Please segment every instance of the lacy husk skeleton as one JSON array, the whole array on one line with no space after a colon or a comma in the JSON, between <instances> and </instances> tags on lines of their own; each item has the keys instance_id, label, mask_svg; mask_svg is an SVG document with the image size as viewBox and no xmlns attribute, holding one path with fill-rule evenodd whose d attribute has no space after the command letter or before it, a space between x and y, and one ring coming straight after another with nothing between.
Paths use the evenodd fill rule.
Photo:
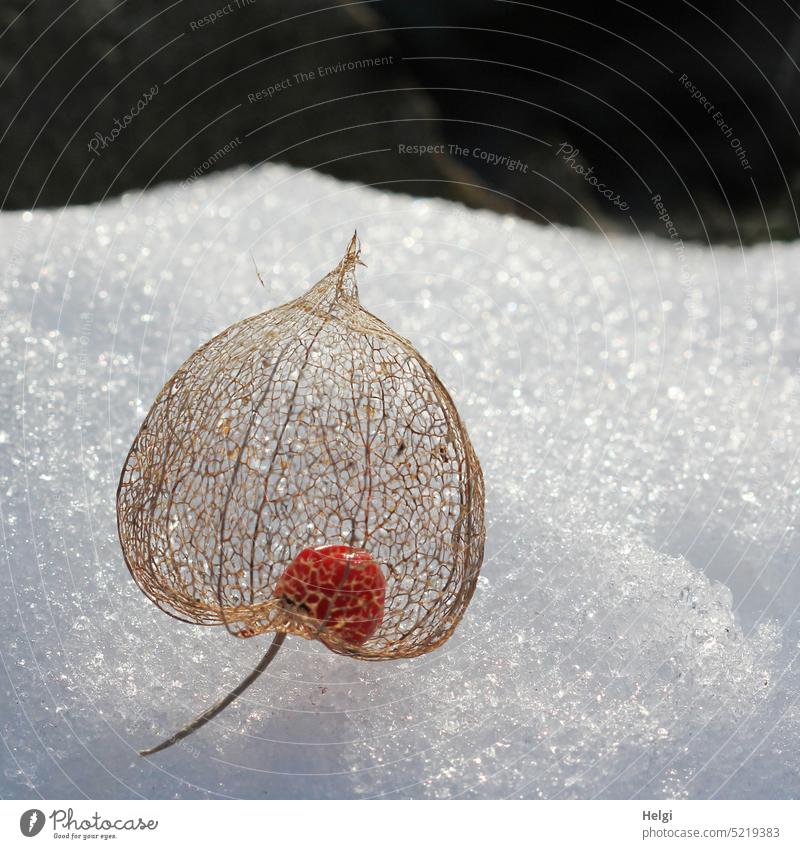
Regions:
<instances>
[{"instance_id":1,"label":"lacy husk skeleton","mask_svg":"<svg viewBox=\"0 0 800 849\"><path fill-rule=\"evenodd\" d=\"M430 651L448 639L463 615L476 586L484 545L484 490L480 466L453 401L432 368L408 342L359 305L355 274L360 249L355 236L340 264L299 299L232 325L198 349L164 386L142 424L124 464L117 496L119 536L128 568L143 592L168 614L193 624L222 625L239 638L276 631L270 652L240 687L189 727L192 731L228 704L264 669L287 633L322 639L331 650L370 661L410 657ZM337 544L368 552L385 577L384 615L373 635L361 643L350 642L323 621L311 621L275 594L278 581L300 550ZM181 733L149 753L176 741Z\"/></svg>"}]
</instances>

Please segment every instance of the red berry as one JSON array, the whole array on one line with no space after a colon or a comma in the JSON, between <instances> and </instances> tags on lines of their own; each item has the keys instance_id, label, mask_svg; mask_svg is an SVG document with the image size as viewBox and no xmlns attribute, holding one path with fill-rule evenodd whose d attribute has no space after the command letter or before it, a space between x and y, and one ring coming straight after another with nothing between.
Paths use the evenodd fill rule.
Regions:
<instances>
[{"instance_id":1,"label":"red berry","mask_svg":"<svg viewBox=\"0 0 800 849\"><path fill-rule=\"evenodd\" d=\"M384 618L385 580L378 566L366 551L345 545L328 545L301 551L278 580L275 593L292 612L309 627L319 630L319 637L324 643L326 634L334 634L347 643L361 645L375 633Z\"/></svg>"}]
</instances>

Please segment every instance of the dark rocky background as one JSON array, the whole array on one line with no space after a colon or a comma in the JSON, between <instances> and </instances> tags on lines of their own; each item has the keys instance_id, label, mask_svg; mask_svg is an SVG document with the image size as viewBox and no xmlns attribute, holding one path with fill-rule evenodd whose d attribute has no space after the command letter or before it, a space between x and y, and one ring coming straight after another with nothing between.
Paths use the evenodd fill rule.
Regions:
<instances>
[{"instance_id":1,"label":"dark rocky background","mask_svg":"<svg viewBox=\"0 0 800 849\"><path fill-rule=\"evenodd\" d=\"M399 0L342 4L327 0L236 0L216 22L198 27L197 20L226 6L225 0L78 0L74 2L3 0L0 12L0 200L6 210L91 202L129 190L238 164L277 160L406 193L441 196L541 220L665 234L650 196L660 194L682 238L733 242L798 237L795 198L800 180L800 3L779 1L652 4L648 2L553 3L446 0L423 4ZM581 152L572 162L589 169L630 207L620 212L556 153L565 141ZM159 92L98 156L86 146L95 133L108 134L155 84ZM684 73L706 96L746 153L749 169L743 167L725 132L679 80ZM300 83L293 76L322 66L390 56L377 68L343 70ZM449 143L521 161L513 171L469 155L449 154ZM420 156L398 154L398 145L445 145L445 153ZM290 86L253 103L247 96L288 78ZM229 153L216 153L238 138Z\"/></svg>"}]
</instances>

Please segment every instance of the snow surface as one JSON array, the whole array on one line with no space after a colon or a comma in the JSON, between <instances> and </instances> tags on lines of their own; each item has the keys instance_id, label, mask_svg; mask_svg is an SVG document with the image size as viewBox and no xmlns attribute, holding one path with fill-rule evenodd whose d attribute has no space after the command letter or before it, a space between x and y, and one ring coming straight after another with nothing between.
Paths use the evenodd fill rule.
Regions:
<instances>
[{"instance_id":1,"label":"snow surface","mask_svg":"<svg viewBox=\"0 0 800 849\"><path fill-rule=\"evenodd\" d=\"M162 187L92 207L0 215L3 410L0 425L2 633L0 795L7 797L781 797L798 797L800 539L796 531L800 405L800 244L707 249L670 242L540 226L443 202L387 194L286 167L265 166ZM359 271L362 303L416 343L453 392L483 464L487 487L487 554L477 593L455 637L434 653L405 662L366 663L335 656L319 644L291 638L274 666L245 696L185 743L145 761L135 751L167 736L249 672L268 639L236 640L223 631L175 622L150 603L127 574L116 538L114 495L120 468L134 433L160 386L196 347L230 323L299 295L337 262L357 226L369 268ZM257 283L251 251L267 284Z\"/></svg>"}]
</instances>

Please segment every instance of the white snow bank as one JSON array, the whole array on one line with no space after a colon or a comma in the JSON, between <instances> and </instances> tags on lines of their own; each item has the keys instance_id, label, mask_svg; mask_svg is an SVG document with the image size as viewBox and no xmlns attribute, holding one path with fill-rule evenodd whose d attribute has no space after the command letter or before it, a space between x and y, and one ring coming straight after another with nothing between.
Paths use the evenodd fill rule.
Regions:
<instances>
[{"instance_id":1,"label":"white snow bank","mask_svg":"<svg viewBox=\"0 0 800 849\"><path fill-rule=\"evenodd\" d=\"M796 532L800 363L800 244L677 252L675 243L546 228L433 200L417 200L344 184L316 174L272 166L219 174L186 186L166 186L96 207L0 216L3 411L0 432L2 555L2 796L88 797L452 797L773 797L798 796L800 540ZM487 557L476 597L454 638L435 653L407 662L367 664L333 655L318 644L291 639L273 667L243 698L185 744L144 761L135 750L167 736L248 671L267 644L173 621L140 594L124 566L116 539L114 493L122 461L143 415L163 382L201 342L234 321L297 296L336 263L357 226L369 268L360 270L361 302L417 344L453 392L483 464L487 487ZM258 286L251 250L268 285Z\"/></svg>"}]
</instances>

